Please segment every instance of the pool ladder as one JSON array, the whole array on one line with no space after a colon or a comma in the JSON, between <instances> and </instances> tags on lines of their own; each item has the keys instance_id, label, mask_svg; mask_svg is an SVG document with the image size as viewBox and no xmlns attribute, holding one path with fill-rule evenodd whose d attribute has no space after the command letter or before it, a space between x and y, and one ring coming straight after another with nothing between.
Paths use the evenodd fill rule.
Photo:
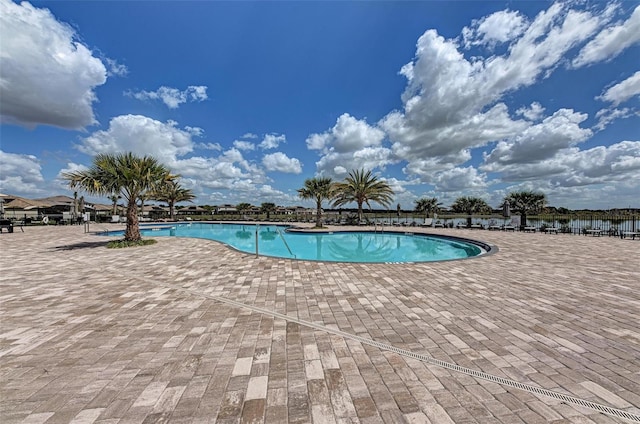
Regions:
<instances>
[{"instance_id":1,"label":"pool ladder","mask_svg":"<svg viewBox=\"0 0 640 424\"><path fill-rule=\"evenodd\" d=\"M291 256L293 256L294 260L296 257L296 255L292 253L292 252L282 233L280 229L277 229L277 231L281 238L284 244Z\"/></svg>"}]
</instances>

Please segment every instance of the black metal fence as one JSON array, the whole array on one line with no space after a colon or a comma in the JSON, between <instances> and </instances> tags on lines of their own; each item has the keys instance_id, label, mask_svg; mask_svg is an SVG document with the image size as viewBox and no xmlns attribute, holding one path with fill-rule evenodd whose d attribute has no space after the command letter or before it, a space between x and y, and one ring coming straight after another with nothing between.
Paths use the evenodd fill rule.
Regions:
<instances>
[{"instance_id":1,"label":"black metal fence","mask_svg":"<svg viewBox=\"0 0 640 424\"><path fill-rule=\"evenodd\" d=\"M404 226L429 225L454 228L466 227L470 222L473 228L492 229L500 229L506 227L512 227L517 230L526 228L531 231L538 231L543 232L554 228L558 233L577 234L584 234L592 230L598 230L605 234L618 235L625 232L640 232L640 215L616 215L603 213L583 214L549 214L529 215L526 219L526 226L519 215L513 215L506 217L499 215L472 215L470 221L468 215L460 214L439 214L425 221L425 216L410 212L404 213L381 213L365 212L365 219L371 223L382 223L388 225L400 225Z\"/></svg>"}]
</instances>

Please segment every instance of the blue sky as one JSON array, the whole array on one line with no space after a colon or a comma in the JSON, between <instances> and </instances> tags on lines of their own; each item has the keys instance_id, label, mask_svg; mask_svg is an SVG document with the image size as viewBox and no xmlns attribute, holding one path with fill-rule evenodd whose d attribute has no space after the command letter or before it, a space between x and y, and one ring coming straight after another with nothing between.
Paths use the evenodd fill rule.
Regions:
<instances>
[{"instance_id":1,"label":"blue sky","mask_svg":"<svg viewBox=\"0 0 640 424\"><path fill-rule=\"evenodd\" d=\"M296 192L308 177L327 176L340 181L353 169L368 168L390 183L402 208L411 209L419 197L437 197L446 207L461 195L481 196L496 208L508 192L527 189L545 192L551 205L573 208L640 207L640 3L636 1L610 2L481 2L477 1L353 2L145 2L16 2L0 0L0 192L34 198L70 193L59 174L87 167L96 153L129 151L155 156L182 177L182 185L194 190L198 204L275 203L279 205L305 205Z\"/></svg>"}]
</instances>

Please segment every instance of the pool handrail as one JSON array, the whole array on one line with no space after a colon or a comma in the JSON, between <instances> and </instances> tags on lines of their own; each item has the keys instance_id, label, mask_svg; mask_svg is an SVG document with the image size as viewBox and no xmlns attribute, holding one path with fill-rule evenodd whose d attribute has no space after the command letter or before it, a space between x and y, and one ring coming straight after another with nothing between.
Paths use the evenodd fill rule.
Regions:
<instances>
[{"instance_id":1,"label":"pool handrail","mask_svg":"<svg viewBox=\"0 0 640 424\"><path fill-rule=\"evenodd\" d=\"M296 255L292 253L292 252L281 231L278 227L276 230L282 239L285 246L289 252L291 256L293 256L294 259L297 259Z\"/></svg>"}]
</instances>

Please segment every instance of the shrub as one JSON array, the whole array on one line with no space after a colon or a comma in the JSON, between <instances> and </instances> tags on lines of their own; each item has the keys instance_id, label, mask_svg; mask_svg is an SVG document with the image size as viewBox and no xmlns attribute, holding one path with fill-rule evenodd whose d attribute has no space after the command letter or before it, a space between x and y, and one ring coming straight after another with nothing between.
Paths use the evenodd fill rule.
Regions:
<instances>
[{"instance_id":1,"label":"shrub","mask_svg":"<svg viewBox=\"0 0 640 424\"><path fill-rule=\"evenodd\" d=\"M156 240L152 239L146 239L135 241L129 241L122 239L124 240L118 240L112 241L107 244L107 248L120 248L133 247L151 245L156 243Z\"/></svg>"}]
</instances>

